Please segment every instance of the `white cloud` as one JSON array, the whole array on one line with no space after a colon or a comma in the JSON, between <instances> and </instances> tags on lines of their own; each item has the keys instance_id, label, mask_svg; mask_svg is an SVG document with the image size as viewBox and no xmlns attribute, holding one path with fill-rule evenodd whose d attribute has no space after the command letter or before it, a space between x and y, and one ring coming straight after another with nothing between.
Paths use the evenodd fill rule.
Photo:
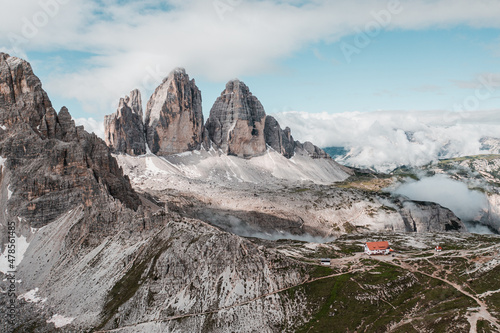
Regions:
<instances>
[{"instance_id":1,"label":"white cloud","mask_svg":"<svg viewBox=\"0 0 500 333\"><path fill-rule=\"evenodd\" d=\"M384 111L363 113L355 112L333 114L323 113L315 114L304 112L285 112L274 115L283 127L290 126L294 139L302 141L310 141L322 147L336 146L349 148L350 152L343 161L345 164L361 167L372 167L380 171L388 171L402 165L423 165L441 158L478 154L482 153L480 139L484 137L500 137L500 110L463 113L432 111L413 112L393 111Z\"/></svg>"},{"instance_id":2,"label":"white cloud","mask_svg":"<svg viewBox=\"0 0 500 333\"><path fill-rule=\"evenodd\" d=\"M451 210L461 219L465 221L472 221L478 218L488 207L488 202L485 194L477 191L470 191L465 183L453 180L444 175L436 175L436 176L423 179L419 181L404 184L393 192L409 197L414 200L435 202Z\"/></svg>"},{"instance_id":3,"label":"white cloud","mask_svg":"<svg viewBox=\"0 0 500 333\"><path fill-rule=\"evenodd\" d=\"M83 125L85 130L90 133L94 133L99 137L103 139L104 139L104 124L102 121L98 121L92 118L77 118L74 123L78 126Z\"/></svg>"},{"instance_id":4,"label":"white cloud","mask_svg":"<svg viewBox=\"0 0 500 333\"><path fill-rule=\"evenodd\" d=\"M311 44L320 41L331 42L365 27L366 23L374 21L372 13L387 9L389 1L376 0L358 1L347 0L331 1L326 0L302 1L220 1L229 5L223 12L214 7L215 1L198 0L128 1L39 0L13 1L1 0L0 30L8 33L0 37L1 50L11 50L18 48L17 55L25 56L24 51L72 50L96 53L95 57L88 60L88 67L61 75L56 74L45 84L51 92L68 99L75 98L84 104L87 112L109 113L120 96L137 87L148 93L161 76L178 66L186 67L191 76L223 81L238 76L276 70L278 61ZM463 24L478 27L500 27L497 13L500 12L500 2L493 0L442 0L432 1L420 0L416 1L401 1L402 13L392 16L387 29L420 29L430 27L446 27ZM25 40L16 46L12 44L12 36L20 36Z\"/></svg>"}]
</instances>

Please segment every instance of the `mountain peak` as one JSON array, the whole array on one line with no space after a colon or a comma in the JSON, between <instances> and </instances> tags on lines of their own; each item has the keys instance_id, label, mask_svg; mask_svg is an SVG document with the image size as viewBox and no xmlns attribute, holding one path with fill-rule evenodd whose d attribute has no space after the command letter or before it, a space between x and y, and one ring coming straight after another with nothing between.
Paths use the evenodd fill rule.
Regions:
<instances>
[{"instance_id":1,"label":"mountain peak","mask_svg":"<svg viewBox=\"0 0 500 333\"><path fill-rule=\"evenodd\" d=\"M105 143L111 148L113 152L120 153L126 153L132 155L141 155L146 153L146 148L143 119L142 101L140 91L136 89L130 92L130 96L126 96L120 99L118 110L112 115L105 116Z\"/></svg>"},{"instance_id":2,"label":"mountain peak","mask_svg":"<svg viewBox=\"0 0 500 333\"><path fill-rule=\"evenodd\" d=\"M152 152L159 155L169 155L199 149L203 140L203 119L201 93L196 85L194 80L190 80L189 76L183 68L176 68L169 75L157 88L149 100L147 105L145 125L146 137L147 142Z\"/></svg>"},{"instance_id":3,"label":"mountain peak","mask_svg":"<svg viewBox=\"0 0 500 333\"><path fill-rule=\"evenodd\" d=\"M250 93L249 88L242 82L238 80L231 80L226 84L226 88L217 99L212 108L206 126L209 137L215 144L220 149L226 154L247 158L264 154L267 149L264 136L264 130L266 114L262 105L258 99Z\"/></svg>"},{"instance_id":4,"label":"mountain peak","mask_svg":"<svg viewBox=\"0 0 500 333\"><path fill-rule=\"evenodd\" d=\"M34 130L39 126L41 120L47 111L52 105L47 95L43 89L40 80L35 76L29 63L19 58L11 56L5 53L0 53L0 107L10 111L0 113L0 124L12 125L14 123L28 123Z\"/></svg>"}]
</instances>

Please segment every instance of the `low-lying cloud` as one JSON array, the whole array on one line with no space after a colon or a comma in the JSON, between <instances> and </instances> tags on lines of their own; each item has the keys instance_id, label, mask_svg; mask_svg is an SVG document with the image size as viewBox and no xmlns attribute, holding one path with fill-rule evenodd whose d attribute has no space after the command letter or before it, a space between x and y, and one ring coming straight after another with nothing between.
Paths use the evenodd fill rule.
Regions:
<instances>
[{"instance_id":1,"label":"low-lying cloud","mask_svg":"<svg viewBox=\"0 0 500 333\"><path fill-rule=\"evenodd\" d=\"M353 112L331 114L327 113L288 112L280 113L275 115L282 127L289 126L295 139L302 141L310 141L322 147L346 147L350 152L340 161L344 164L359 167L368 167L381 171L386 172L403 165L414 166L424 165L442 158L447 158L485 153L498 153L498 147L491 147L486 151L481 140L486 137L500 137L500 109L491 111L459 112L432 111L410 112L401 111Z\"/></svg>"},{"instance_id":2,"label":"low-lying cloud","mask_svg":"<svg viewBox=\"0 0 500 333\"><path fill-rule=\"evenodd\" d=\"M403 195L413 200L435 202L453 211L464 223L465 221L469 231L477 233L491 233L486 226L476 223L466 223L471 221L478 221L482 215L483 211L488 210L488 200L484 193L470 190L465 183L453 180L444 175L436 175L436 176L425 178L421 180L402 184L398 188L394 190L395 194Z\"/></svg>"}]
</instances>

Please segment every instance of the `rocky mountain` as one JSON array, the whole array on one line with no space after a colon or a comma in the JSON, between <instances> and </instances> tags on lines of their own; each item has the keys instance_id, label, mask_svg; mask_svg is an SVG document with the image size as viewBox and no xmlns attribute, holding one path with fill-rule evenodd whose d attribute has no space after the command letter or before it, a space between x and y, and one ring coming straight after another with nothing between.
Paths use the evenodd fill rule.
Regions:
<instances>
[{"instance_id":1,"label":"rocky mountain","mask_svg":"<svg viewBox=\"0 0 500 333\"><path fill-rule=\"evenodd\" d=\"M2 111L0 114L0 121L3 126L11 126L15 124L27 124L36 129L40 124L41 119L52 106L50 101L41 86L40 82L33 73L31 66L27 63L17 58L11 57L5 53L0 53L0 107Z\"/></svg>"},{"instance_id":2,"label":"rocky mountain","mask_svg":"<svg viewBox=\"0 0 500 333\"><path fill-rule=\"evenodd\" d=\"M206 125L210 140L220 149L227 154L247 158L262 155L267 151L264 131L266 116L263 106L257 98L252 95L248 87L242 82L238 80L233 80L226 83L226 88L217 99L212 108L208 119Z\"/></svg>"},{"instance_id":3,"label":"rocky mountain","mask_svg":"<svg viewBox=\"0 0 500 333\"><path fill-rule=\"evenodd\" d=\"M266 144L287 158L294 157L296 144L292 137L290 128L286 126L285 130L282 130L278 122L275 118L271 116L267 116L265 122L265 126L264 131Z\"/></svg>"},{"instance_id":4,"label":"rocky mountain","mask_svg":"<svg viewBox=\"0 0 500 333\"><path fill-rule=\"evenodd\" d=\"M331 326L338 332L399 329L406 331L409 321L419 331L459 328L465 330L477 326L497 328L495 296L488 295L481 281L495 276L499 264L495 257L497 239L468 237L461 234L463 227L450 211L436 204L417 202L355 187L353 178L329 159L314 159L308 154L295 153L290 159L271 149L261 156L245 159L220 153L214 149L197 150L166 156L148 154L137 157L121 154L115 158L103 140L75 125L67 109L56 113L28 62L0 53L0 122L0 308L0 332L320 332ZM366 234L381 230L394 232L413 231L391 240L404 255L388 262L362 259L360 244L369 239L389 238L389 234ZM428 238L425 249L437 242L445 242L455 250L466 240L473 250L461 253L460 265L446 258L427 258L430 253L410 252L421 244L420 231L454 231L448 236L421 234ZM138 94L124 98L118 113L139 114ZM111 117L109 124L115 128L116 138L130 132L119 117ZM326 256L336 259L330 267L320 266L318 258ZM353 241L328 237L350 233ZM274 240L293 236L303 241ZM131 140L118 146L130 149ZM167 119L184 123L177 115ZM444 319L435 319L438 312Z\"/></svg>"},{"instance_id":5,"label":"rocky mountain","mask_svg":"<svg viewBox=\"0 0 500 333\"><path fill-rule=\"evenodd\" d=\"M155 91L147 103L146 117L145 122L146 140L152 152L158 155L163 156L180 153L187 151L196 150L200 149L202 144L204 131L201 94L195 83L194 79L190 80L184 69L175 69L169 75Z\"/></svg>"},{"instance_id":6,"label":"rocky mountain","mask_svg":"<svg viewBox=\"0 0 500 333\"><path fill-rule=\"evenodd\" d=\"M146 146L145 133L143 119L142 103L140 91L136 89L131 92L130 95L120 99L117 112L111 115L104 116L104 125L106 130L105 143L116 153L125 153L131 155L141 155L146 153Z\"/></svg>"},{"instance_id":7,"label":"rocky mountain","mask_svg":"<svg viewBox=\"0 0 500 333\"><path fill-rule=\"evenodd\" d=\"M303 143L294 140L288 127L283 130L275 118L266 114L262 105L245 84L238 80L229 81L221 95L215 102L204 126L201 99L201 94L194 81L190 80L184 69L178 68L172 72L155 91L147 105L145 125L142 120L142 110L139 91L134 90L130 96L120 100L118 112L105 117L105 137L107 145L116 153L124 153L134 156L145 154L145 140L153 153L160 156L167 156L197 150L215 148L227 155L249 158L265 155L269 147L287 158L291 158L296 154L310 157L314 159L332 159L323 150L309 142ZM345 172L349 173L348 169L344 168Z\"/></svg>"}]
</instances>

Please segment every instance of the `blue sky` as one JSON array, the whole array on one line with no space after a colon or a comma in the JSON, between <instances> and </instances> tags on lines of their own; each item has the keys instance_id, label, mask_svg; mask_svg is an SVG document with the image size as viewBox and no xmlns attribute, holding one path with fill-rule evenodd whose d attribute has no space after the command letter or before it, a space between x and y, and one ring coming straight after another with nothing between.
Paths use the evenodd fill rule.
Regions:
<instances>
[{"instance_id":1,"label":"blue sky","mask_svg":"<svg viewBox=\"0 0 500 333\"><path fill-rule=\"evenodd\" d=\"M193 0L135 1L102 0L98 1L29 0L21 4L2 1L0 50L28 59L43 83L56 109L64 105L68 107L74 118L93 118L100 122L105 114L113 113L119 98L135 88L142 90L144 106L155 87L168 72L177 66L185 67L202 92L205 116L229 79L240 78L262 102L269 115L291 110L313 113L366 112L380 110L425 111L429 110L450 111L474 95L480 84L480 77L490 77L500 83L500 2L491 0L473 1L462 0L400 1L398 13L391 13L394 1L369 0L365 1L293 1L222 0L210 1ZM370 31L366 26L376 21L374 13L390 13L389 22L367 39L369 43L362 47L347 60L342 50L347 45L356 46L355 39ZM480 98L474 110L500 109L500 87L494 87L486 98ZM26 25L32 23L37 31L26 38ZM24 38L20 43L13 43L12 35Z\"/></svg>"}]
</instances>

